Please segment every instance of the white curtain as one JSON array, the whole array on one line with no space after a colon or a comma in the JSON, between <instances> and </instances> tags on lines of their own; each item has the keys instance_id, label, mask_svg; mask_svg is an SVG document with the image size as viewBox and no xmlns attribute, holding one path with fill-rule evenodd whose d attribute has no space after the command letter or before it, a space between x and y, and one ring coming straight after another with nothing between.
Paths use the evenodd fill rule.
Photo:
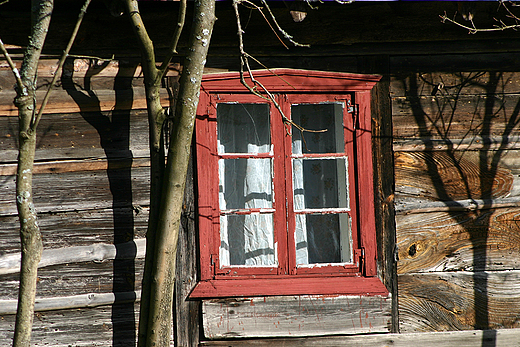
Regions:
<instances>
[{"instance_id":1,"label":"white curtain","mask_svg":"<svg viewBox=\"0 0 520 347\"><path fill-rule=\"evenodd\" d=\"M309 209L348 208L347 166L348 162L346 157L341 158L319 158L307 159L297 158L292 161L294 197L294 207L295 211ZM337 263L350 261L350 219L348 214L332 214L324 213L300 214L296 213L295 218L296 264L301 265L316 263ZM342 115L342 105L337 104L307 104L293 105L291 110L292 118L296 123L309 130L328 130L324 132L313 133L308 131L302 134L297 130L293 128L292 152L296 155L300 155L320 153L344 153L344 143Z\"/></svg>"},{"instance_id":2,"label":"white curtain","mask_svg":"<svg viewBox=\"0 0 520 347\"><path fill-rule=\"evenodd\" d=\"M220 264L224 266L231 265L245 265L250 266L275 265L273 217L271 213L248 212L249 209L259 209L272 208L272 158L240 158L238 159L219 159L219 203L221 211L227 211L220 218ZM219 104L217 108L218 134L218 153L245 153L249 154L270 153L270 140L269 111L267 104Z\"/></svg>"}]
</instances>

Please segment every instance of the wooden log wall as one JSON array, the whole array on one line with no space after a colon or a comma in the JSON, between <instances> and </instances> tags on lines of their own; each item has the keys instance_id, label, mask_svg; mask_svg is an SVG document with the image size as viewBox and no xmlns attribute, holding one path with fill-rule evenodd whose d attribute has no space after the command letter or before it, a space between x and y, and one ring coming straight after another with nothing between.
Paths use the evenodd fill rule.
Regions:
<instances>
[{"instance_id":1,"label":"wooden log wall","mask_svg":"<svg viewBox=\"0 0 520 347\"><path fill-rule=\"evenodd\" d=\"M398 256L399 314L401 332L513 328L519 327L520 305L517 299L520 295L520 152L519 144L520 74L513 72L465 72L459 73L414 73L392 78L391 89L395 170L395 197Z\"/></svg>"},{"instance_id":2,"label":"wooden log wall","mask_svg":"<svg viewBox=\"0 0 520 347\"><path fill-rule=\"evenodd\" d=\"M44 251L39 271L33 341L34 345L71 346L133 346L137 339L136 332L145 249L145 238L149 206L149 175L148 132L144 86L136 63L115 61L102 63L81 59L77 59L66 66L65 72L52 96L38 129L38 140L34 173L34 194L44 246ZM19 228L15 202L15 176L17 152L17 113L12 103L14 82L11 72L4 63L0 70L0 346L11 345L14 328L20 259ZM42 60L39 70L39 97L52 77L57 60ZM163 105L169 106L168 95L164 88ZM177 74L173 69L169 74L173 80Z\"/></svg>"}]
</instances>

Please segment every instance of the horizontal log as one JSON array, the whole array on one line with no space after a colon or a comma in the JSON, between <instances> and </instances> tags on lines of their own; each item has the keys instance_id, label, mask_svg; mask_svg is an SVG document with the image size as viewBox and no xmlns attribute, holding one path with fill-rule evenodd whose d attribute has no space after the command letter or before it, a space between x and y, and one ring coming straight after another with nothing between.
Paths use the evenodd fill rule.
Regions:
<instances>
[{"instance_id":1,"label":"horizontal log","mask_svg":"<svg viewBox=\"0 0 520 347\"><path fill-rule=\"evenodd\" d=\"M319 296L304 295L300 296L287 296L231 299L207 300L203 301L203 320L205 337L212 339L235 337L310 336L332 334L349 334L379 332L388 332L391 318L391 299L386 296Z\"/></svg>"},{"instance_id":2,"label":"horizontal log","mask_svg":"<svg viewBox=\"0 0 520 347\"><path fill-rule=\"evenodd\" d=\"M42 235L43 246L45 250L64 248L74 246L90 246L94 243L110 244L126 242L127 238L134 239L141 239L145 237L147 228L149 207L135 206L118 209L105 209L44 214L38 214L38 221ZM17 216L5 216L0 218L0 224L2 228L0 234L0 254L4 255L20 251L19 221Z\"/></svg>"},{"instance_id":3,"label":"horizontal log","mask_svg":"<svg viewBox=\"0 0 520 347\"><path fill-rule=\"evenodd\" d=\"M475 136L518 136L520 131L517 125L515 108L518 106L519 94L510 94L504 95L494 94L490 98L485 95L448 97L438 96L423 96L415 98L407 97L392 97L393 133L394 137L399 139L421 137L430 139L463 138L471 138Z\"/></svg>"},{"instance_id":4,"label":"horizontal log","mask_svg":"<svg viewBox=\"0 0 520 347\"><path fill-rule=\"evenodd\" d=\"M124 292L140 290L142 281L142 274L144 266L144 259L127 259L105 260L101 262L96 262L68 263L40 268L38 271L37 296L41 298L51 298L57 296L71 296L92 293ZM0 277L1 284L0 289L0 299L7 300L15 300L18 296L19 278L19 274L7 274Z\"/></svg>"},{"instance_id":5,"label":"horizontal log","mask_svg":"<svg viewBox=\"0 0 520 347\"><path fill-rule=\"evenodd\" d=\"M466 331L420 333L384 334L365 335L355 336L336 336L318 337L257 339L213 341L202 341L200 346L246 347L253 346L267 346L302 347L320 346L365 347L406 347L418 345L425 347L472 347L476 346L489 347L516 347L520 334L520 329L503 329L501 330Z\"/></svg>"},{"instance_id":6,"label":"horizontal log","mask_svg":"<svg viewBox=\"0 0 520 347\"><path fill-rule=\"evenodd\" d=\"M35 154L35 163L48 161L53 162L59 160L71 160L71 158L82 160L107 160L107 152L102 148L79 148L71 147L69 148L51 148L47 149L43 148L37 150ZM109 151L109 158L115 162L130 159L149 158L150 152L148 148L144 149L134 148L130 150ZM18 150L15 149L11 150L8 149L0 151L0 165L17 163Z\"/></svg>"},{"instance_id":7,"label":"horizontal log","mask_svg":"<svg viewBox=\"0 0 520 347\"><path fill-rule=\"evenodd\" d=\"M401 332L415 332L461 330L515 328L519 328L520 304L518 300L520 293L520 271L502 271L498 272L459 272L399 275L399 315Z\"/></svg>"},{"instance_id":8,"label":"horizontal log","mask_svg":"<svg viewBox=\"0 0 520 347\"><path fill-rule=\"evenodd\" d=\"M510 198L488 199L483 200L473 199L450 201L430 201L408 197L398 194L395 203L395 211L402 215L435 212L468 212L478 210L484 210L500 208L519 207L520 205L520 196L515 196Z\"/></svg>"},{"instance_id":9,"label":"horizontal log","mask_svg":"<svg viewBox=\"0 0 520 347\"><path fill-rule=\"evenodd\" d=\"M520 232L518 220L520 220L520 207L492 210L478 210L466 212L441 212L403 215L399 213L396 217L397 243L399 258L397 270L400 274L437 271L457 271L507 270L520 268Z\"/></svg>"},{"instance_id":10,"label":"horizontal log","mask_svg":"<svg viewBox=\"0 0 520 347\"><path fill-rule=\"evenodd\" d=\"M144 151L149 157L148 132L148 123L146 111L142 110L125 111L72 113L67 109L61 114L50 114L42 117L37 132L36 160L53 159L110 158L128 158L135 151ZM16 162L18 145L18 128L17 117L0 117L0 129L4 129L0 135L0 163Z\"/></svg>"},{"instance_id":11,"label":"horizontal log","mask_svg":"<svg viewBox=\"0 0 520 347\"><path fill-rule=\"evenodd\" d=\"M104 90L74 91L70 92L60 89L53 91L50 95L48 103L43 112L45 114L67 113L80 112L94 112L118 110L146 109L146 99L144 87L137 87L132 89L112 90ZM0 116L18 116L18 110L11 101L8 103L0 103ZM17 92L13 91L2 91L0 98L3 100L14 100ZM167 91L161 88L161 104L165 107L169 107L169 99ZM39 110L42 101L46 93L45 89L36 91L37 109Z\"/></svg>"},{"instance_id":12,"label":"horizontal log","mask_svg":"<svg viewBox=\"0 0 520 347\"><path fill-rule=\"evenodd\" d=\"M100 306L119 304L132 302L139 302L141 298L141 291L136 292L102 293L91 293L79 295L61 297L43 298L36 298L34 308L35 312L40 312L58 310L67 310L83 308L90 308ZM16 314L18 301L16 300L4 300L0 299L0 315L11 315Z\"/></svg>"},{"instance_id":13,"label":"horizontal log","mask_svg":"<svg viewBox=\"0 0 520 347\"><path fill-rule=\"evenodd\" d=\"M34 162L32 174L55 173L53 174L80 171L114 170L142 167L150 167L150 160L147 158L140 158L122 159L114 159L109 161L104 159L62 160L63 161L43 162ZM17 164L0 164L0 176L16 176Z\"/></svg>"},{"instance_id":14,"label":"horizontal log","mask_svg":"<svg viewBox=\"0 0 520 347\"><path fill-rule=\"evenodd\" d=\"M110 208L118 209L135 205L149 205L149 167L142 167L133 169L105 170L78 172L69 172L57 174L39 174L33 176L33 195L36 212L41 213ZM3 176L6 178L0 181L0 191L6 192L0 196L0 215L17 215L14 192L15 188L15 180L13 176Z\"/></svg>"},{"instance_id":15,"label":"horizontal log","mask_svg":"<svg viewBox=\"0 0 520 347\"><path fill-rule=\"evenodd\" d=\"M501 153L485 154L484 161L480 152L453 152L449 151L443 152L438 152L397 152L394 159L395 173L396 197L398 201L402 197L409 197L428 200L454 201L468 199L495 199L518 194L520 189L513 189L520 185L517 173L513 174L514 167L509 168L499 160ZM520 151L514 151L517 157L520 157Z\"/></svg>"},{"instance_id":16,"label":"horizontal log","mask_svg":"<svg viewBox=\"0 0 520 347\"><path fill-rule=\"evenodd\" d=\"M112 306L101 306L93 308L37 312L34 319L31 337L31 346L76 347L90 347L135 346L137 339L136 327L139 314L139 303L128 302ZM0 320L0 346L4 347L11 346L14 332L15 315L3 315Z\"/></svg>"},{"instance_id":17,"label":"horizontal log","mask_svg":"<svg viewBox=\"0 0 520 347\"><path fill-rule=\"evenodd\" d=\"M496 136L488 136L484 137L480 136L475 136L459 139L455 138L441 139L434 139L429 137L407 138L398 138L394 139L393 146L394 151L398 152L407 151L479 151L486 150L491 152L497 151L516 150L520 149L520 134L514 134L516 135Z\"/></svg>"},{"instance_id":18,"label":"horizontal log","mask_svg":"<svg viewBox=\"0 0 520 347\"><path fill-rule=\"evenodd\" d=\"M412 96L429 97L433 95L446 96L479 95L487 95L491 93L500 94L513 94L520 93L520 72L500 72L479 71L475 72L459 72L451 73L441 72L413 73L391 77L390 97L408 97Z\"/></svg>"},{"instance_id":19,"label":"horizontal log","mask_svg":"<svg viewBox=\"0 0 520 347\"><path fill-rule=\"evenodd\" d=\"M83 78L89 76L93 78L100 77L108 77L115 78L116 76L121 77L142 78L143 73L139 64L134 65L129 62L121 63L117 60L101 61L93 59L81 58L75 58L73 62L67 61L63 68L63 73L76 76L74 77ZM53 78L58 67L59 59L43 56L38 63L38 78ZM13 77L11 69L6 63L4 59L0 59L0 76ZM179 76L180 65L171 63L167 71L167 76ZM20 56L15 55L13 61L16 67L20 69L22 61Z\"/></svg>"},{"instance_id":20,"label":"horizontal log","mask_svg":"<svg viewBox=\"0 0 520 347\"><path fill-rule=\"evenodd\" d=\"M53 249L44 249L39 263L38 268L70 263L76 263L93 261L94 262L102 262L107 260L122 259L139 259L144 258L146 249L146 239L136 239L136 240L121 244L106 244L98 243L87 246L81 246ZM21 253L10 253L12 254L0 256L0 275L15 273L19 273L21 261Z\"/></svg>"}]
</instances>

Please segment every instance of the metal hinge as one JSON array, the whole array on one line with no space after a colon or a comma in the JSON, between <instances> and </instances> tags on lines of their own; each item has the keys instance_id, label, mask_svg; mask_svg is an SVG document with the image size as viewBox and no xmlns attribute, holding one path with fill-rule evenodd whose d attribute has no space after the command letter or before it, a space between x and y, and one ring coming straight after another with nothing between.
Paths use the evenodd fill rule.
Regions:
<instances>
[{"instance_id":1,"label":"metal hinge","mask_svg":"<svg viewBox=\"0 0 520 347\"><path fill-rule=\"evenodd\" d=\"M347 112L351 114L352 115L353 125L354 129L357 129L357 123L358 105L356 104L352 104L350 99L348 99L347 102Z\"/></svg>"},{"instance_id":2,"label":"metal hinge","mask_svg":"<svg viewBox=\"0 0 520 347\"><path fill-rule=\"evenodd\" d=\"M211 254L211 267L212 265L214 275L225 275L229 274L231 270L229 270L221 269L218 265L219 261L218 260L218 255L214 254Z\"/></svg>"},{"instance_id":3,"label":"metal hinge","mask_svg":"<svg viewBox=\"0 0 520 347\"><path fill-rule=\"evenodd\" d=\"M357 104L352 104L350 99L348 99L347 102L347 111L348 113L352 113L356 114L358 109Z\"/></svg>"},{"instance_id":4,"label":"metal hinge","mask_svg":"<svg viewBox=\"0 0 520 347\"><path fill-rule=\"evenodd\" d=\"M361 269L362 269L365 255L364 249L362 248L358 249L355 249L354 252L354 261L355 265Z\"/></svg>"}]
</instances>

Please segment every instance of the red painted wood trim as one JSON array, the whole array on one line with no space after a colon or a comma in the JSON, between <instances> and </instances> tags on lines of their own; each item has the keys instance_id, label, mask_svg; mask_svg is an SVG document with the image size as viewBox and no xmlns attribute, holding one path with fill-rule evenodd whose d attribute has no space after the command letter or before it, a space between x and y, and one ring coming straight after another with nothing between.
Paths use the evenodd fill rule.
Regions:
<instances>
[{"instance_id":1,"label":"red painted wood trim","mask_svg":"<svg viewBox=\"0 0 520 347\"><path fill-rule=\"evenodd\" d=\"M261 70L253 71L253 76L273 93L298 93L307 92L311 93L332 92L350 92L366 90L370 90L381 77L376 75L367 75L306 70L282 69L273 69L269 70ZM235 72L225 72L227 73L207 74L203 76L202 89L208 92L238 92L249 93L249 91L241 84L239 74ZM246 76L246 81L251 85L251 80Z\"/></svg>"},{"instance_id":2,"label":"red painted wood trim","mask_svg":"<svg viewBox=\"0 0 520 347\"><path fill-rule=\"evenodd\" d=\"M388 291L381 281L376 277L321 277L293 278L283 277L285 278L261 279L240 279L218 280L200 281L189 296L191 299L204 298L233 297L268 296L283 295L388 295Z\"/></svg>"},{"instance_id":3,"label":"red painted wood trim","mask_svg":"<svg viewBox=\"0 0 520 347\"><path fill-rule=\"evenodd\" d=\"M358 174L358 193L359 221L361 244L365 253L365 276L375 276L377 273L377 246L375 228L375 217L374 204L373 181L372 140L370 106L370 91L365 92L356 93L356 102L359 106L359 126L356 132L357 140L357 164L360 171Z\"/></svg>"}]
</instances>

